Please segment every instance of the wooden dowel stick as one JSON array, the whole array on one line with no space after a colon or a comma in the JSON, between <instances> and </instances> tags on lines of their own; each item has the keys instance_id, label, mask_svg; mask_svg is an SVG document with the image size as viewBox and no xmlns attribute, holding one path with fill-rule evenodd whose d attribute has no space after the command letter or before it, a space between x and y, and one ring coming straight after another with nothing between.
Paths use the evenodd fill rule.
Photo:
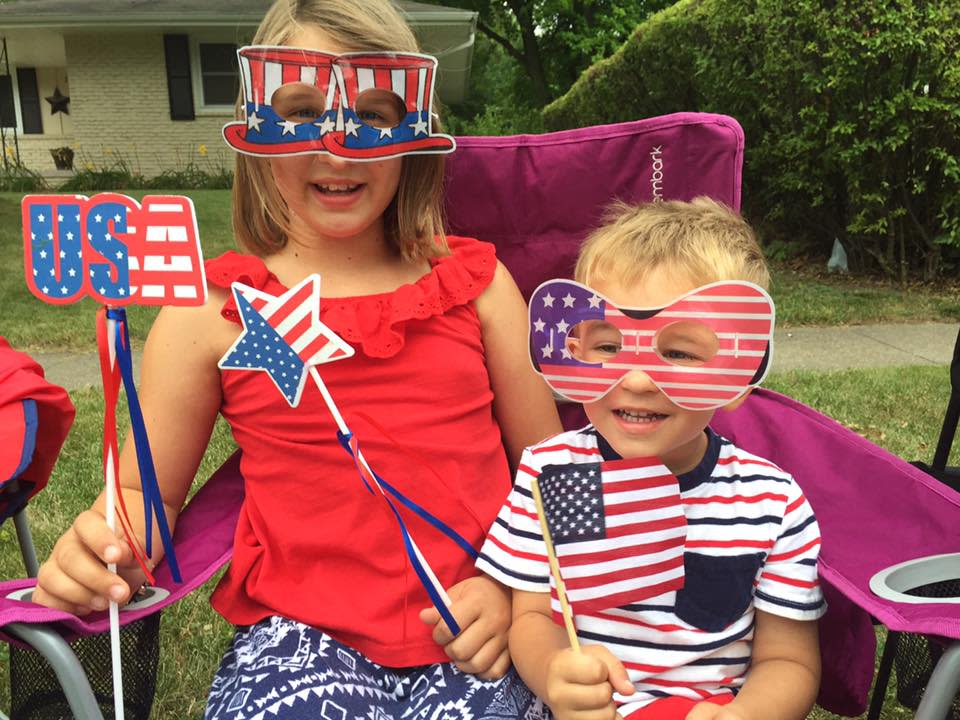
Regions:
<instances>
[{"instance_id":1,"label":"wooden dowel stick","mask_svg":"<svg viewBox=\"0 0 960 720\"><path fill-rule=\"evenodd\" d=\"M576 652L580 652L580 646L575 627L572 613L567 600L564 583L560 573L559 565L555 554L546 517L544 512L541 495L539 490L538 481L535 479L530 483L545 543L550 567L555 583L563 617L571 648Z\"/></svg>"}]
</instances>

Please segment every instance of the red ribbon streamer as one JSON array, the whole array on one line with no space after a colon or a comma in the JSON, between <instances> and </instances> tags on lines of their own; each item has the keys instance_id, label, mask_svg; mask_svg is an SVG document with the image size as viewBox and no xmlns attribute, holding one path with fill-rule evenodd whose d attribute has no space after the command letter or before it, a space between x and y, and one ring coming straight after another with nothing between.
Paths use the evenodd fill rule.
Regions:
<instances>
[{"instance_id":1,"label":"red ribbon streamer","mask_svg":"<svg viewBox=\"0 0 960 720\"><path fill-rule=\"evenodd\" d=\"M146 555L130 522L122 492L119 469L119 456L116 411L121 383L121 377L118 363L110 363L110 344L116 338L109 338L107 331L106 307L98 310L96 326L98 350L105 398L103 441L103 459L104 477L106 482L107 466L111 450L118 509L118 516L128 545L150 584L156 583L154 577L148 568Z\"/></svg>"}]
</instances>

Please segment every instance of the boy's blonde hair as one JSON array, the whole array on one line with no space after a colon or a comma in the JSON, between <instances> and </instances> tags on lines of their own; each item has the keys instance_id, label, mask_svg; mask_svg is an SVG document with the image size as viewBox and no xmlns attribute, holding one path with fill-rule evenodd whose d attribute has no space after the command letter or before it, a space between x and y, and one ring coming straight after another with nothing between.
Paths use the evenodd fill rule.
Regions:
<instances>
[{"instance_id":1,"label":"boy's blonde hair","mask_svg":"<svg viewBox=\"0 0 960 720\"><path fill-rule=\"evenodd\" d=\"M706 197L699 197L690 202L672 201L635 205L617 201L607 209L603 225L589 236L582 246L575 269L575 280L588 285L601 279L631 285L642 281L650 270L663 267L686 276L698 285L724 280L750 281L764 288L769 287L769 271L753 230L742 217L726 206Z\"/></svg>"},{"instance_id":2,"label":"boy's blonde hair","mask_svg":"<svg viewBox=\"0 0 960 720\"><path fill-rule=\"evenodd\" d=\"M419 52L418 44L409 26L389 0L276 0L267 12L252 41L252 45L283 45L302 25L313 25L329 35L348 51L382 51ZM444 155L403 156L398 191L383 215L385 239L406 259L415 260L444 254L442 207ZM289 212L274 181L268 159L237 153L233 189L233 227L239 246L257 255L270 255L285 246L289 232ZM241 92L236 111L237 119L243 119L243 97ZM437 132L442 131L438 117L433 117L432 128Z\"/></svg>"}]
</instances>

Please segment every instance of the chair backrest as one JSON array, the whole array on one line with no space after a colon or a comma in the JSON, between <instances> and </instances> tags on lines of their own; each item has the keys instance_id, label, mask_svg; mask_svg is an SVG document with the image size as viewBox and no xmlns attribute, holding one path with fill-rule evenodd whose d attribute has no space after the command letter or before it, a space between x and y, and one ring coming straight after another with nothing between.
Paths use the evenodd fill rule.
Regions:
<instances>
[{"instance_id":1,"label":"chair backrest","mask_svg":"<svg viewBox=\"0 0 960 720\"><path fill-rule=\"evenodd\" d=\"M46 381L41 366L26 354L12 349L4 338L0 336L0 523L20 510L31 497L45 486L73 420L75 410L66 391Z\"/></svg>"},{"instance_id":2,"label":"chair backrest","mask_svg":"<svg viewBox=\"0 0 960 720\"><path fill-rule=\"evenodd\" d=\"M26 504L27 498L33 489L33 483L22 483L18 480L33 460L36 445L37 425L37 404L32 398L15 399L0 408L0 524L18 512Z\"/></svg>"},{"instance_id":3,"label":"chair backrest","mask_svg":"<svg viewBox=\"0 0 960 720\"><path fill-rule=\"evenodd\" d=\"M494 242L499 257L513 275L526 299L544 279L570 277L579 247L586 235L599 224L604 209L613 199L635 202L663 199L689 200L704 194L739 210L744 137L738 122L726 116L700 113L680 113L657 118L538 135L458 138L458 150L448 157L446 203L449 232Z\"/></svg>"}]
</instances>

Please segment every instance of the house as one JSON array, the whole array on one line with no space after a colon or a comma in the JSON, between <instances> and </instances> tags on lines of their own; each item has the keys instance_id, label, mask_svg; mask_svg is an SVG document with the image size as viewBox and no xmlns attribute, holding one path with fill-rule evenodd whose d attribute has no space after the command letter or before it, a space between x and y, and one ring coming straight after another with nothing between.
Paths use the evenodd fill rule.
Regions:
<instances>
[{"instance_id":1,"label":"house","mask_svg":"<svg viewBox=\"0 0 960 720\"><path fill-rule=\"evenodd\" d=\"M102 168L121 163L147 177L194 163L216 169L232 164L231 152L221 138L221 127L233 117L238 82L235 48L249 42L271 0L8 0L0 4L0 150L7 161L18 159L27 167L52 178L69 175L69 170L56 170L51 149L69 147L75 151L74 167ZM453 105L464 98L471 62L477 17L475 12L402 0L395 0L412 25L425 52L438 56L437 90L442 102Z\"/></svg>"}]
</instances>

